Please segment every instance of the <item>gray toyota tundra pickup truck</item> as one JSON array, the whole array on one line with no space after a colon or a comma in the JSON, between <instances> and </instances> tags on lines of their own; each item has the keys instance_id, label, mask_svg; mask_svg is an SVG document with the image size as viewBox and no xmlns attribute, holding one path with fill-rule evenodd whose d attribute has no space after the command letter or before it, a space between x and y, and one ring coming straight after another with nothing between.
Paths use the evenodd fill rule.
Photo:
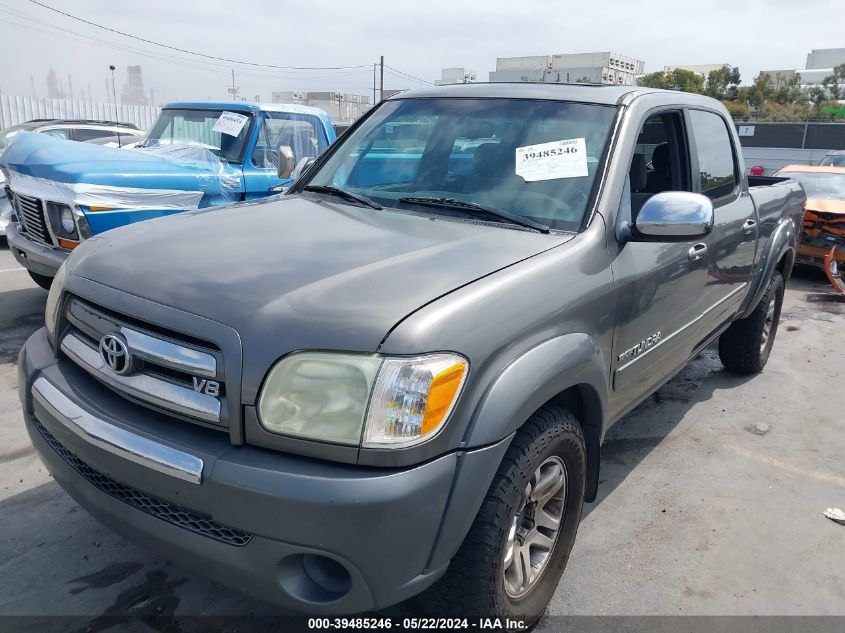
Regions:
<instances>
[{"instance_id":1,"label":"gray toyota tundra pickup truck","mask_svg":"<svg viewBox=\"0 0 845 633\"><path fill-rule=\"evenodd\" d=\"M309 167L285 196L144 222L85 240L61 269L46 301L46 326L28 340L19 356L19 388L30 438L55 480L94 516L130 540L244 593L314 614L350 613L382 608L413 597L431 613L539 617L555 590L574 543L583 503L596 499L602 441L611 426L713 342L727 370L753 374L765 366L775 338L786 281L792 269L805 194L793 180L746 178L738 137L721 103L691 94L616 86L475 84L407 92L380 103Z\"/></svg>"}]
</instances>

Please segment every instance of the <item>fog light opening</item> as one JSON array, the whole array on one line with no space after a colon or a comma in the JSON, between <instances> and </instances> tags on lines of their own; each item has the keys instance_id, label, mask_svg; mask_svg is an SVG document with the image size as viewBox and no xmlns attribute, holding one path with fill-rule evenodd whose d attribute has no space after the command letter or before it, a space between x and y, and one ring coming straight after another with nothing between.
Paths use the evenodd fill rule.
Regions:
<instances>
[{"instance_id":1,"label":"fog light opening","mask_svg":"<svg viewBox=\"0 0 845 633\"><path fill-rule=\"evenodd\" d=\"M328 592L340 595L347 593L351 587L352 582L349 572L341 565L335 561L326 557L309 554L305 554L302 559L303 568L310 579L315 583Z\"/></svg>"},{"instance_id":2,"label":"fog light opening","mask_svg":"<svg viewBox=\"0 0 845 633\"><path fill-rule=\"evenodd\" d=\"M284 558L280 564L280 585L289 594L299 600L314 604L335 602L346 596L352 587L352 579L350 574L343 565L328 557L315 554L303 554Z\"/></svg>"}]
</instances>

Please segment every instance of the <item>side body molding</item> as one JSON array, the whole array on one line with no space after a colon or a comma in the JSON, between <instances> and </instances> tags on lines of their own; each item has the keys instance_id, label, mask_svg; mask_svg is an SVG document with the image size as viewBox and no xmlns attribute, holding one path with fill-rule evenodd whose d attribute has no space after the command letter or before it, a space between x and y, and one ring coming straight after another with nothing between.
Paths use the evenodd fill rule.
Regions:
<instances>
[{"instance_id":1,"label":"side body molding","mask_svg":"<svg viewBox=\"0 0 845 633\"><path fill-rule=\"evenodd\" d=\"M595 340L585 333L573 333L547 340L511 362L488 389L472 417L465 436L464 445L470 447L495 443L513 433L539 408L554 397L575 386L581 411L575 411L581 419L586 443L588 464L586 501L595 499L598 477L600 444L605 432L605 416L608 389L607 374L609 364Z\"/></svg>"}]
</instances>

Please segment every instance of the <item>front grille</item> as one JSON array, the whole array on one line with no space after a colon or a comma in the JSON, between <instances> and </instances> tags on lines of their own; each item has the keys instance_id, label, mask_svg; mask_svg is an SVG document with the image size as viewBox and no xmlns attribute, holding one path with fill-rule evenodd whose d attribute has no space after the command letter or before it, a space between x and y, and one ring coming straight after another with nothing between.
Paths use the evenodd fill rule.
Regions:
<instances>
[{"instance_id":1,"label":"front grille","mask_svg":"<svg viewBox=\"0 0 845 633\"><path fill-rule=\"evenodd\" d=\"M234 546L244 546L250 542L252 535L242 531L222 525L207 516L163 500L152 497L136 489L116 481L86 464L56 439L37 419L33 418L33 423L45 440L67 464L98 490L126 504L173 525L215 540Z\"/></svg>"},{"instance_id":2,"label":"front grille","mask_svg":"<svg viewBox=\"0 0 845 633\"><path fill-rule=\"evenodd\" d=\"M37 198L29 197L20 195L8 189L10 203L15 211L21 224L25 230L28 237L35 241L48 246L52 246L52 239L46 225L44 212L41 200Z\"/></svg>"},{"instance_id":3,"label":"front grille","mask_svg":"<svg viewBox=\"0 0 845 633\"><path fill-rule=\"evenodd\" d=\"M217 348L193 339L187 339L157 326L150 325L131 317L125 317L72 296L65 301L64 318L67 325L63 330L60 346L66 357L104 384L121 395L137 403L184 419L218 428L228 428L225 385L221 352ZM125 345L128 357L132 359L130 369L117 369L108 365L99 345L106 335L116 335Z\"/></svg>"}]
</instances>

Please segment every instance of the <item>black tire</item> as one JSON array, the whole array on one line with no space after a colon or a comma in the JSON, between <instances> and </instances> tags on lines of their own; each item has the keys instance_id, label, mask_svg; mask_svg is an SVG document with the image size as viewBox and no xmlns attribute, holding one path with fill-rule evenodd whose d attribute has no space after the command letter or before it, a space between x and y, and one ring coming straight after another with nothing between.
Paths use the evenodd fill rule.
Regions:
<instances>
[{"instance_id":1,"label":"black tire","mask_svg":"<svg viewBox=\"0 0 845 633\"><path fill-rule=\"evenodd\" d=\"M775 272L764 295L751 314L745 318L734 322L719 338L719 354L722 364L728 369L737 373L752 374L761 371L767 363L774 341L778 327L784 295L784 282L780 272Z\"/></svg>"},{"instance_id":2,"label":"black tire","mask_svg":"<svg viewBox=\"0 0 845 633\"><path fill-rule=\"evenodd\" d=\"M517 432L503 459L471 528L443 578L420 597L419 603L430 615L480 616L517 618L529 625L537 620L545 610L557 586L568 561L580 520L584 495L586 464L584 440L580 424L573 414L560 406L546 405L535 413ZM565 492L562 499L543 502L546 509L554 501L562 514L552 547L535 581L529 585L524 594L514 598L506 589L506 574L513 569L504 565L512 528L537 468L551 463L555 468L560 461L564 467ZM539 525L532 532L542 529Z\"/></svg>"},{"instance_id":3,"label":"black tire","mask_svg":"<svg viewBox=\"0 0 845 633\"><path fill-rule=\"evenodd\" d=\"M49 291L53 281L53 277L38 274L28 270L28 273L32 279L37 284L42 288Z\"/></svg>"}]
</instances>

